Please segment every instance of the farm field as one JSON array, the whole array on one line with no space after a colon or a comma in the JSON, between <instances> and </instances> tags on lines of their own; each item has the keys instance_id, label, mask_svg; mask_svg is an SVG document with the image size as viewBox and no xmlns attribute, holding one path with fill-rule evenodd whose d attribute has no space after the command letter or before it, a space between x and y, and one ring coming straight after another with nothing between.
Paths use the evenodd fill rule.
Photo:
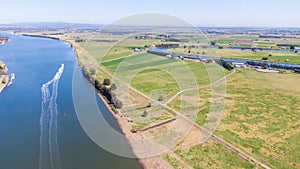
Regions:
<instances>
[{"instance_id":1,"label":"farm field","mask_svg":"<svg viewBox=\"0 0 300 169\"><path fill-rule=\"evenodd\" d=\"M210 140L205 143L194 146L187 148L180 148L175 150L169 154L165 154L164 157L175 169L183 169L188 167L197 169L204 168L230 168L241 169L239 168L247 169L251 169L255 167L255 165L245 160L233 153L228 150L218 143L212 140Z\"/></svg>"},{"instance_id":2,"label":"farm field","mask_svg":"<svg viewBox=\"0 0 300 169\"><path fill-rule=\"evenodd\" d=\"M237 72L228 71L214 64L208 64L197 62L168 59L164 57L146 53L146 46L160 42L156 40L137 40L130 38L121 43L109 42L93 42L87 45L83 42L75 43L80 46L79 60L87 66L96 68L97 72L94 76L101 81L106 78L110 78L121 89L128 88L127 83L131 88L126 92L119 91L118 96L123 102L123 106L120 110L124 116L132 120L132 130L138 131L178 116L174 111L183 112L192 110L194 114L183 114L192 118L200 126L205 125L212 105L212 89L210 85L227 75L226 82L226 91L225 111L217 129L214 133L243 152L272 168L300 168L299 149L299 133L300 91L298 91L299 75L288 71L283 74L266 74L257 72L252 69L237 69ZM213 140L202 144L198 144L186 147L177 146L169 152L164 154L163 158L175 168L183 168L187 166L194 168L219 168L216 166L224 166L224 168L254 168L255 164L245 160ZM221 57L260 60L264 57L268 57L268 61L283 62L287 59L292 63L300 64L300 55L296 53L265 52L259 51L255 53L250 51L219 49L206 51L202 49L191 49L191 54L216 54ZM159 131L166 130L158 128L144 133L143 136L154 136ZM212 77L208 76L208 72L212 73L217 67L222 69L222 73L218 72ZM172 51L180 53L187 53L187 49L172 49ZM274 42L254 42L261 45L274 45ZM230 43L235 40L221 39L218 43ZM189 76L192 81L179 81ZM99 39L106 39L106 35L99 35ZM140 48L141 52L134 52L133 48ZM119 39L122 37L110 37L110 39ZM184 101L197 101L190 104ZM191 74L186 74L184 70L188 70ZM191 92L197 94L190 97ZM181 95L187 95L183 99ZM143 117L146 111L147 116ZM108 51L106 47L111 47ZM159 101L160 97L164 98Z\"/></svg>"},{"instance_id":3,"label":"farm field","mask_svg":"<svg viewBox=\"0 0 300 169\"><path fill-rule=\"evenodd\" d=\"M225 114L223 119L218 127L216 133L229 142L273 168L299 168L300 159L298 158L300 149L299 145L300 131L299 115L300 109L300 91L296 84L300 83L298 74L266 74L257 72L254 70L240 70L240 72L235 74L227 79L227 96Z\"/></svg>"}]
</instances>

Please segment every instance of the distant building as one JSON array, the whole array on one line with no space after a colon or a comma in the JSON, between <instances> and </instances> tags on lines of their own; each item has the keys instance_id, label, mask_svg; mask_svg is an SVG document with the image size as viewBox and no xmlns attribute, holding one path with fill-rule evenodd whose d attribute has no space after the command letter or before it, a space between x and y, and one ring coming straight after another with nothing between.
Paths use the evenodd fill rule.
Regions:
<instances>
[{"instance_id":1,"label":"distant building","mask_svg":"<svg viewBox=\"0 0 300 169\"><path fill-rule=\"evenodd\" d=\"M244 68L245 67L245 63L233 62L231 63L234 67L239 68Z\"/></svg>"},{"instance_id":2,"label":"distant building","mask_svg":"<svg viewBox=\"0 0 300 169\"><path fill-rule=\"evenodd\" d=\"M141 52L141 49L137 48L136 49L135 47L134 52Z\"/></svg>"},{"instance_id":3,"label":"distant building","mask_svg":"<svg viewBox=\"0 0 300 169\"><path fill-rule=\"evenodd\" d=\"M140 36L135 36L135 39L150 39L151 37L147 35L138 35Z\"/></svg>"},{"instance_id":4,"label":"distant building","mask_svg":"<svg viewBox=\"0 0 300 169\"><path fill-rule=\"evenodd\" d=\"M259 35L259 38L272 38L276 39L287 38L297 38L294 36L287 36L281 35L283 36L279 35Z\"/></svg>"}]
</instances>

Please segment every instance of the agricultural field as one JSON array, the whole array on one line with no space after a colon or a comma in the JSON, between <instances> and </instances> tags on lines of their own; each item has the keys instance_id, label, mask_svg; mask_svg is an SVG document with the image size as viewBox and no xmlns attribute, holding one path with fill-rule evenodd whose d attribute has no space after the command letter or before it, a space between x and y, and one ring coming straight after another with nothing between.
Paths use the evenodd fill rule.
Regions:
<instances>
[{"instance_id":1,"label":"agricultural field","mask_svg":"<svg viewBox=\"0 0 300 169\"><path fill-rule=\"evenodd\" d=\"M78 46L79 60L84 66L91 67L97 70L95 77L100 81L106 78L111 79L117 86L116 94L123 103L123 107L119 111L127 118L132 120L132 129L137 132L146 128L177 117L179 112L195 121L198 126L206 126L212 106L212 94L214 89L211 84L216 83L227 75L226 82L226 93L225 110L215 134L257 160L273 168L300 168L299 150L300 106L299 75L289 72L282 74L263 74L251 69L239 69L235 72L226 70L213 63L209 64L185 60L173 59L146 53L147 48L154 44L161 43L158 39L138 40L130 37L122 41L118 41L126 36L120 35L113 36L103 35L93 35L94 40L88 39L89 35L82 36L78 35L67 35L68 40ZM183 147L179 144L169 152L164 154L163 158L175 168L220 168L254 168L255 164L243 159L214 140L210 140L206 143ZM221 49L207 50L194 48L190 50L190 54L202 54L206 55L215 54L224 57L259 60L267 56L269 61L282 62L287 59L292 63L300 64L300 55L296 53L285 53L257 51L256 53L244 50L237 50ZM221 38L217 43L226 45L235 41L239 36ZM151 137L167 128L161 127L144 133L145 137ZM278 42L254 41L254 43L262 47L273 46ZM170 49L174 52L186 53L189 49ZM85 42L74 42L78 37L85 39ZM100 39L111 40L104 42ZM189 111L193 114L182 113ZM138 52L133 50L139 48Z\"/></svg>"},{"instance_id":2,"label":"agricultural field","mask_svg":"<svg viewBox=\"0 0 300 169\"><path fill-rule=\"evenodd\" d=\"M221 168L232 169L230 168L239 169L254 169L255 165L243 159L237 155L228 150L218 143L212 140L210 140L205 143L197 145L187 148L181 148L177 149L170 153L163 156L175 169L179 169L192 168L196 169L205 168Z\"/></svg>"},{"instance_id":3,"label":"agricultural field","mask_svg":"<svg viewBox=\"0 0 300 169\"><path fill-rule=\"evenodd\" d=\"M257 72L254 70L240 70L240 72L235 74L227 79L227 92L226 109L224 117L217 129L216 134L222 137L226 140L269 166L273 168L299 168L300 161L299 156L300 146L300 125L299 121L300 117L300 91L298 86L300 77L298 74L286 73L288 74L265 74Z\"/></svg>"}]
</instances>

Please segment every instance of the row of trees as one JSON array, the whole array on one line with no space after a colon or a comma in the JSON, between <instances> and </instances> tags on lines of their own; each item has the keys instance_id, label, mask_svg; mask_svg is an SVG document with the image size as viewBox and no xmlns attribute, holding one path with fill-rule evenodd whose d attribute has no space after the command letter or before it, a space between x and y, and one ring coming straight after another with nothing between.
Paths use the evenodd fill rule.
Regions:
<instances>
[{"instance_id":1,"label":"row of trees","mask_svg":"<svg viewBox=\"0 0 300 169\"><path fill-rule=\"evenodd\" d=\"M234 69L234 67L232 65L225 61L221 59L217 60L216 59L216 63L217 63L222 66L226 69L230 71Z\"/></svg>"},{"instance_id":2,"label":"row of trees","mask_svg":"<svg viewBox=\"0 0 300 169\"><path fill-rule=\"evenodd\" d=\"M116 83L115 85L113 82L112 84L110 79L106 78L101 82L97 79L95 79L94 75L96 74L96 70L94 68L90 68L84 67L82 68L84 77L93 84L94 84L95 88L108 100L110 104L113 104L115 108L119 109L122 108L123 104L116 96L116 95L113 91L117 89Z\"/></svg>"},{"instance_id":3,"label":"row of trees","mask_svg":"<svg viewBox=\"0 0 300 169\"><path fill-rule=\"evenodd\" d=\"M102 83L97 79L95 82L95 86L107 99L110 103L111 104L113 104L115 108L119 109L122 108L123 104L121 100L118 99L116 95L113 91L117 89L117 87L115 83L111 84L111 83L110 79L106 79L108 78L104 79Z\"/></svg>"}]
</instances>

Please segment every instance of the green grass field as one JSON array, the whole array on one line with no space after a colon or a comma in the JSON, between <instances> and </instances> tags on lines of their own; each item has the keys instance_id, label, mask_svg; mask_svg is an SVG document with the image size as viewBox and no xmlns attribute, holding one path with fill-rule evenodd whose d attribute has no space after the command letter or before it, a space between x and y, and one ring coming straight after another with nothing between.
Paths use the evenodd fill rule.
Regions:
<instances>
[{"instance_id":1,"label":"green grass field","mask_svg":"<svg viewBox=\"0 0 300 169\"><path fill-rule=\"evenodd\" d=\"M281 74L265 74L250 70L239 69L240 72L233 75L227 79L227 91L224 117L215 133L256 159L266 164L272 168L300 168L300 133L300 114L300 100L299 75L291 73ZM204 125L211 106L212 87L205 87L230 73L214 64L205 64L197 62L175 60L142 52L133 52L132 47L141 47L161 42L153 40L137 40L130 38L124 41L116 43L97 42L93 41L89 43L80 42L81 50L78 60L87 65L98 65L96 78L101 81L105 78L115 77L114 82L119 83L120 78L127 84L148 96L157 100L161 94L165 97L161 103L165 103L177 93L184 90L199 87L196 91L199 95L190 91L184 92L185 98L180 95L167 104L169 106L177 111L184 110L198 110L195 119L197 124ZM187 164L194 168L254 168L254 165L236 155L215 142L210 142L184 149L179 147L172 154L168 154L163 157L175 168L183 168ZM160 105L152 104L151 108L146 107L151 101L139 93L130 89L127 94L123 89L119 94L119 98L124 100L124 106L121 110L125 116L134 120L133 129L138 130L176 116L173 112L166 110ZM250 51L218 49L211 51L207 51L203 49L192 49L191 54L202 54L206 55L215 54L222 57L260 60L264 57L268 57L268 61L283 62L287 59L292 63L300 64L300 54L295 53L261 52L254 53ZM233 35L221 38L217 43L227 44L242 37ZM122 36L94 35L93 39L121 39ZM254 41L255 45L265 48L278 42ZM188 49L175 49L174 52L185 53ZM149 114L146 118L141 116L146 110ZM123 84L119 84L118 88L127 87ZM258 37L246 37L254 39Z\"/></svg>"},{"instance_id":2,"label":"green grass field","mask_svg":"<svg viewBox=\"0 0 300 169\"><path fill-rule=\"evenodd\" d=\"M254 70L241 70L241 72L234 75L227 80L227 90L226 115L220 124L216 133L229 142L232 143L252 156L273 168L299 168L300 159L299 158L300 146L299 148L300 138L299 132L300 124L300 90L296 86L300 83L298 74L267 74L259 73Z\"/></svg>"},{"instance_id":3,"label":"green grass field","mask_svg":"<svg viewBox=\"0 0 300 169\"><path fill-rule=\"evenodd\" d=\"M163 157L175 168L183 168L181 167L187 164L193 168L198 169L207 168L211 168L234 169L250 169L254 168L255 165L243 159L237 155L228 150L218 143L217 143L213 141L210 141L205 143L190 147L191 148L179 149L175 150L174 152L183 162L177 160L173 158L169 155L168 154ZM184 162L186 164L181 164Z\"/></svg>"}]
</instances>

